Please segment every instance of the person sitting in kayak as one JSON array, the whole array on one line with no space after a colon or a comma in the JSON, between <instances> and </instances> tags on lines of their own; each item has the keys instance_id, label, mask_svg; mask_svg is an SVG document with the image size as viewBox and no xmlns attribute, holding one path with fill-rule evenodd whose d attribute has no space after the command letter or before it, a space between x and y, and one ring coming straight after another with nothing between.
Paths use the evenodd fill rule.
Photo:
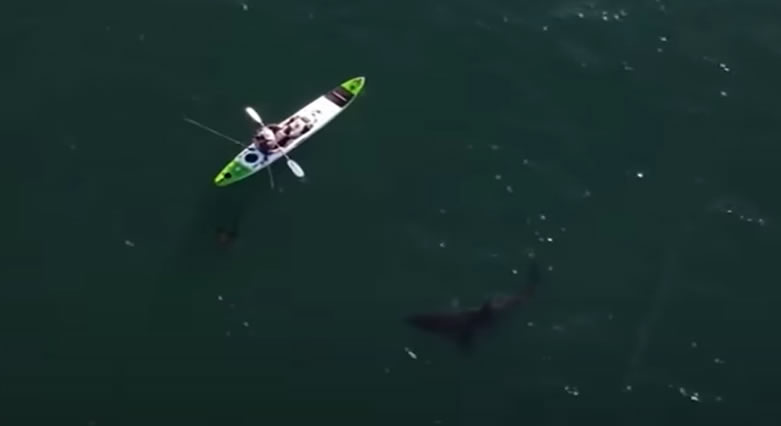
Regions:
<instances>
[{"instance_id":1,"label":"person sitting in kayak","mask_svg":"<svg viewBox=\"0 0 781 426\"><path fill-rule=\"evenodd\" d=\"M283 147L287 145L287 143L296 138L297 138L312 128L313 124L308 120L303 117L296 116L289 120L280 131L276 132L276 140L279 146Z\"/></svg>"},{"instance_id":2,"label":"person sitting in kayak","mask_svg":"<svg viewBox=\"0 0 781 426\"><path fill-rule=\"evenodd\" d=\"M279 126L274 124L264 126L257 130L253 138L254 145L265 154L268 155L273 149L278 148L277 141L277 136L275 130L279 128Z\"/></svg>"}]
</instances>

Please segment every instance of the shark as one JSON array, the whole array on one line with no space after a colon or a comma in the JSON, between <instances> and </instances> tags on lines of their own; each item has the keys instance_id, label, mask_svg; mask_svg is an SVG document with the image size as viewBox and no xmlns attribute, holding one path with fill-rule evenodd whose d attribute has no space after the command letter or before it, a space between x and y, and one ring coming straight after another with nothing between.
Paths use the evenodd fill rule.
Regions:
<instances>
[{"instance_id":1,"label":"shark","mask_svg":"<svg viewBox=\"0 0 781 426\"><path fill-rule=\"evenodd\" d=\"M442 312L424 313L413 314L405 317L406 323L418 329L454 339L462 349L467 350L471 349L474 336L479 330L491 327L507 312L525 305L534 297L540 280L539 264L532 256L528 271L525 285L515 293L509 294L498 294L491 297L478 306L463 308L455 308L451 310Z\"/></svg>"}]
</instances>

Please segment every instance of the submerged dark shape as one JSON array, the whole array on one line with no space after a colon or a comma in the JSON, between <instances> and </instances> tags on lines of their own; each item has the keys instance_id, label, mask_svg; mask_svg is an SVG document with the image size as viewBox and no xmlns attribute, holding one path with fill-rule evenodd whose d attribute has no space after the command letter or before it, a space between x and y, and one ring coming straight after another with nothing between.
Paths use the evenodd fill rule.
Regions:
<instances>
[{"instance_id":1,"label":"submerged dark shape","mask_svg":"<svg viewBox=\"0 0 781 426\"><path fill-rule=\"evenodd\" d=\"M225 246L230 245L237 236L236 231L232 229L227 229L222 227L218 227L217 232L217 241L220 245Z\"/></svg>"},{"instance_id":2,"label":"submerged dark shape","mask_svg":"<svg viewBox=\"0 0 781 426\"><path fill-rule=\"evenodd\" d=\"M406 321L417 328L449 337L455 338L463 349L468 349L471 345L473 334L479 329L488 327L495 323L501 313L525 304L533 297L540 280L539 266L533 258L528 272L526 285L517 293L506 295L496 295L477 307L461 309L446 312L417 314L406 317Z\"/></svg>"}]
</instances>

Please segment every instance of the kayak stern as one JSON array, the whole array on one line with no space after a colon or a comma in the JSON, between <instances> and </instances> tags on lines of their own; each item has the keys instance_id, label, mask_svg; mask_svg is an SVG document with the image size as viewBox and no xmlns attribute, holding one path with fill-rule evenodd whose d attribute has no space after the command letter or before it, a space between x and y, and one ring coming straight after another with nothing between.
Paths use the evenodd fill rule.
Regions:
<instances>
[{"instance_id":1,"label":"kayak stern","mask_svg":"<svg viewBox=\"0 0 781 426\"><path fill-rule=\"evenodd\" d=\"M249 176L252 174L252 170L246 167L234 159L234 160L227 164L218 175L214 179L215 186L226 186L232 183L236 182Z\"/></svg>"}]
</instances>

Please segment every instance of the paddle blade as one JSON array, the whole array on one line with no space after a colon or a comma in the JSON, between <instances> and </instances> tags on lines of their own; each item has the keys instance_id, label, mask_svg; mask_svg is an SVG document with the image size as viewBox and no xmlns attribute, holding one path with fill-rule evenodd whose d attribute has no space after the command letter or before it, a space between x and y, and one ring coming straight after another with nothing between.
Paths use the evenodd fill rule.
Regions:
<instances>
[{"instance_id":1,"label":"paddle blade","mask_svg":"<svg viewBox=\"0 0 781 426\"><path fill-rule=\"evenodd\" d=\"M249 106L245 108L246 113L256 122L262 126L264 125L263 121L259 115L253 108Z\"/></svg>"},{"instance_id":2,"label":"paddle blade","mask_svg":"<svg viewBox=\"0 0 781 426\"><path fill-rule=\"evenodd\" d=\"M290 169L295 176L299 178L303 178L305 175L303 170L294 160L290 159L287 162L287 164Z\"/></svg>"}]
</instances>

